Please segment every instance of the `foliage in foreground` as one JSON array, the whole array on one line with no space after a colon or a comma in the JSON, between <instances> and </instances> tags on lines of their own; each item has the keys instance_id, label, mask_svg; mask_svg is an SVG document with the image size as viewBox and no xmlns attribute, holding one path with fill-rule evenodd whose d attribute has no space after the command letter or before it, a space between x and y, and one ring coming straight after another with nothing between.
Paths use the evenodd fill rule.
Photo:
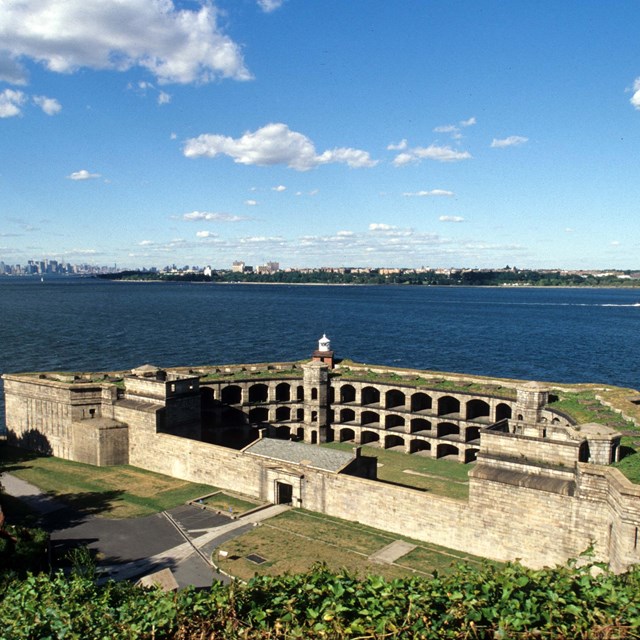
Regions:
<instances>
[{"instance_id":1,"label":"foliage in foreground","mask_svg":"<svg viewBox=\"0 0 640 640\"><path fill-rule=\"evenodd\" d=\"M0 638L15 640L36 638L77 639L186 639L347 638L421 638L425 639L500 638L612 639L640 637L640 568L620 576L605 572L593 576L587 568L527 569L515 563L499 569L488 565L479 569L460 566L451 574L430 579L412 578L387 581L379 577L357 578L349 573L334 573L319 565L306 574L254 579L249 584L226 587L217 583L208 591L187 590L167 594L157 590L143 590L126 583L109 582L101 587L82 574L31 575L24 581L5 581L0 590Z\"/></svg>"}]
</instances>

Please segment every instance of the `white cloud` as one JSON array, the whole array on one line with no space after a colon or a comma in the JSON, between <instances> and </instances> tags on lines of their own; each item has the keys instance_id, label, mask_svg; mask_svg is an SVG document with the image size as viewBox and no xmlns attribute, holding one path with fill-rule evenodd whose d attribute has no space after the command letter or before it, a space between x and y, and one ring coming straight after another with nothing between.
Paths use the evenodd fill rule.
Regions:
<instances>
[{"instance_id":1,"label":"white cloud","mask_svg":"<svg viewBox=\"0 0 640 640\"><path fill-rule=\"evenodd\" d=\"M212 212L204 212L195 211L183 214L182 218L186 221L199 221L222 222L237 222L247 219L243 217L226 213Z\"/></svg>"},{"instance_id":2,"label":"white cloud","mask_svg":"<svg viewBox=\"0 0 640 640\"><path fill-rule=\"evenodd\" d=\"M433 130L434 132L443 133L451 133L458 132L459 128L455 125L440 125L442 126L435 127Z\"/></svg>"},{"instance_id":3,"label":"white cloud","mask_svg":"<svg viewBox=\"0 0 640 640\"><path fill-rule=\"evenodd\" d=\"M205 238L216 237L216 234L213 233L209 231L197 231L196 233L196 237L201 238Z\"/></svg>"},{"instance_id":4,"label":"white cloud","mask_svg":"<svg viewBox=\"0 0 640 640\"><path fill-rule=\"evenodd\" d=\"M138 243L139 246L149 246L154 244L153 241L149 240L143 240Z\"/></svg>"},{"instance_id":5,"label":"white cloud","mask_svg":"<svg viewBox=\"0 0 640 640\"><path fill-rule=\"evenodd\" d=\"M453 191L438 189L434 189L432 190L423 190L415 192L407 192L403 193L403 196L410 197L451 197L455 195Z\"/></svg>"},{"instance_id":6,"label":"white cloud","mask_svg":"<svg viewBox=\"0 0 640 640\"><path fill-rule=\"evenodd\" d=\"M23 85L27 84L27 73L23 66L12 57L8 52L0 50L0 81L2 81L16 85Z\"/></svg>"},{"instance_id":7,"label":"white cloud","mask_svg":"<svg viewBox=\"0 0 640 640\"><path fill-rule=\"evenodd\" d=\"M459 123L461 127L468 127L477 124L477 121L475 117L470 117L469 119L461 121Z\"/></svg>"},{"instance_id":8,"label":"white cloud","mask_svg":"<svg viewBox=\"0 0 640 640\"><path fill-rule=\"evenodd\" d=\"M391 225L384 223L370 223L368 227L370 231L386 231L396 229L395 225Z\"/></svg>"},{"instance_id":9,"label":"white cloud","mask_svg":"<svg viewBox=\"0 0 640 640\"><path fill-rule=\"evenodd\" d=\"M287 187L283 185L279 185L275 187L272 187L272 190L278 192L284 192L287 188Z\"/></svg>"},{"instance_id":10,"label":"white cloud","mask_svg":"<svg viewBox=\"0 0 640 640\"><path fill-rule=\"evenodd\" d=\"M448 146L440 146L432 144L428 147L424 148L419 147L413 150L413 153L419 158L425 158L442 162L455 162L469 159L472 157L470 153L466 151L458 151Z\"/></svg>"},{"instance_id":11,"label":"white cloud","mask_svg":"<svg viewBox=\"0 0 640 640\"><path fill-rule=\"evenodd\" d=\"M61 104L54 98L49 98L45 96L33 96L33 102L42 109L43 112L48 115L54 115L58 113L62 110Z\"/></svg>"},{"instance_id":12,"label":"white cloud","mask_svg":"<svg viewBox=\"0 0 640 640\"><path fill-rule=\"evenodd\" d=\"M620 241L616 240L614 240L610 242L611 247L612 246L618 246L620 245Z\"/></svg>"},{"instance_id":13,"label":"white cloud","mask_svg":"<svg viewBox=\"0 0 640 640\"><path fill-rule=\"evenodd\" d=\"M473 158L468 151L460 151L448 146L441 146L432 144L427 147L416 147L397 155L392 163L397 167L412 163L418 162L422 159L429 159L441 162L456 162Z\"/></svg>"},{"instance_id":14,"label":"white cloud","mask_svg":"<svg viewBox=\"0 0 640 640\"><path fill-rule=\"evenodd\" d=\"M408 143L406 139L402 139L399 143L395 144L390 144L387 146L387 150L394 151L402 151L406 149L408 145Z\"/></svg>"},{"instance_id":15,"label":"white cloud","mask_svg":"<svg viewBox=\"0 0 640 640\"><path fill-rule=\"evenodd\" d=\"M209 82L219 77L245 80L251 77L244 64L240 48L227 36L222 33L217 24L217 12L212 3L205 3L196 10L178 9L172 0L120 0L116 2L103 2L80 0L15 0L0 3L0 44L11 60L24 56L42 63L52 72L69 73L81 68L125 70L138 66L146 69L162 82L186 83Z\"/></svg>"},{"instance_id":16,"label":"white cloud","mask_svg":"<svg viewBox=\"0 0 640 640\"><path fill-rule=\"evenodd\" d=\"M464 217L456 216L443 215L439 217L439 221L444 222L450 222L457 223L462 222L466 219L462 218Z\"/></svg>"},{"instance_id":17,"label":"white cloud","mask_svg":"<svg viewBox=\"0 0 640 640\"><path fill-rule=\"evenodd\" d=\"M640 110L640 76L634 80L633 90L634 92L629 102L635 107L633 108Z\"/></svg>"},{"instance_id":18,"label":"white cloud","mask_svg":"<svg viewBox=\"0 0 640 640\"><path fill-rule=\"evenodd\" d=\"M285 0L258 0L258 4L262 10L266 13L271 12L279 8L283 5Z\"/></svg>"},{"instance_id":19,"label":"white cloud","mask_svg":"<svg viewBox=\"0 0 640 640\"><path fill-rule=\"evenodd\" d=\"M528 141L528 137L514 135L506 138L500 139L493 139L490 146L493 148L504 148L514 146L522 145Z\"/></svg>"},{"instance_id":20,"label":"white cloud","mask_svg":"<svg viewBox=\"0 0 640 640\"><path fill-rule=\"evenodd\" d=\"M326 163L345 163L351 167L370 167L376 164L365 151L348 148L335 148L318 155L311 140L304 135L290 130L287 125L280 123L271 123L253 132L248 132L236 139L227 136L212 134L204 134L186 141L183 152L186 157L213 157L222 154L232 157L237 164L268 166L282 164L299 171L305 171Z\"/></svg>"},{"instance_id":21,"label":"white cloud","mask_svg":"<svg viewBox=\"0 0 640 640\"><path fill-rule=\"evenodd\" d=\"M351 237L354 235L354 231L342 230L340 231L338 231L336 235L340 237Z\"/></svg>"},{"instance_id":22,"label":"white cloud","mask_svg":"<svg viewBox=\"0 0 640 640\"><path fill-rule=\"evenodd\" d=\"M72 173L67 177L72 180L76 181L80 181L100 178L102 174L96 173L91 173L85 169L83 169Z\"/></svg>"},{"instance_id":23,"label":"white cloud","mask_svg":"<svg viewBox=\"0 0 640 640\"><path fill-rule=\"evenodd\" d=\"M170 137L171 140L176 140L177 138L177 134L175 132L171 132Z\"/></svg>"},{"instance_id":24,"label":"white cloud","mask_svg":"<svg viewBox=\"0 0 640 640\"><path fill-rule=\"evenodd\" d=\"M25 103L26 99L24 92L10 89L6 89L0 93L0 118L7 118L21 115L21 106Z\"/></svg>"},{"instance_id":25,"label":"white cloud","mask_svg":"<svg viewBox=\"0 0 640 640\"><path fill-rule=\"evenodd\" d=\"M248 206L257 206L258 204L258 203L255 199L244 200L244 204Z\"/></svg>"},{"instance_id":26,"label":"white cloud","mask_svg":"<svg viewBox=\"0 0 640 640\"><path fill-rule=\"evenodd\" d=\"M167 104L171 102L171 95L163 91L160 91L158 95L157 100L158 104L161 105Z\"/></svg>"}]
</instances>

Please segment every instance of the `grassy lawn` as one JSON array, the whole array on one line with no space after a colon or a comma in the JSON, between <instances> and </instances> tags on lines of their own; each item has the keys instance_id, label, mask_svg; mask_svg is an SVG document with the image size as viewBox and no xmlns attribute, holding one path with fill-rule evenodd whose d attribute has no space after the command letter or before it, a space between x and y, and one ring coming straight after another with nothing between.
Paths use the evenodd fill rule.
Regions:
<instances>
[{"instance_id":1,"label":"grassy lawn","mask_svg":"<svg viewBox=\"0 0 640 640\"><path fill-rule=\"evenodd\" d=\"M468 499L468 473L475 463L463 464L450 460L438 460L413 454L409 454L372 447L364 446L362 451L364 455L376 456L378 460L378 476L379 480L416 488L456 499L464 500ZM353 445L348 443L334 443L322 445L328 447L348 451L352 451Z\"/></svg>"},{"instance_id":2,"label":"grassy lawn","mask_svg":"<svg viewBox=\"0 0 640 640\"><path fill-rule=\"evenodd\" d=\"M251 510L264 503L257 501L253 501L243 497L236 496L224 491L220 491L203 499L202 502L208 508L236 516Z\"/></svg>"},{"instance_id":3,"label":"grassy lawn","mask_svg":"<svg viewBox=\"0 0 640 640\"><path fill-rule=\"evenodd\" d=\"M216 488L207 485L195 484L128 466L98 467L68 461L53 457L36 457L32 453L4 445L0 445L0 470L8 472L34 485L80 510L112 518L140 517L171 508L203 495L214 492Z\"/></svg>"},{"instance_id":4,"label":"grassy lawn","mask_svg":"<svg viewBox=\"0 0 640 640\"><path fill-rule=\"evenodd\" d=\"M410 575L430 575L434 570L445 572L456 562L482 563L482 559L432 545L391 534L355 523L297 509L282 514L263 523L245 535L225 543L222 547L229 555L225 558L215 555L214 562L225 571L246 581L255 575L278 575L286 572L293 573L304 572L317 562L325 563L334 570L347 569L360 575L374 574L392 578ZM392 564L377 563L369 560L369 556L398 539L414 543L416 548ZM266 560L259 565L245 557L254 553Z\"/></svg>"}]
</instances>

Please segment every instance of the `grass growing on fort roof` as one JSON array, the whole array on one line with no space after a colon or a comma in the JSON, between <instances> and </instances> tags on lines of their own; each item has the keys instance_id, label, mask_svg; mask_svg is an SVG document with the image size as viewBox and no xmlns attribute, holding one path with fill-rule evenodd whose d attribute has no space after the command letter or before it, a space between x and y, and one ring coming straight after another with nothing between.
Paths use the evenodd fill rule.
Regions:
<instances>
[{"instance_id":1,"label":"grass growing on fort roof","mask_svg":"<svg viewBox=\"0 0 640 640\"><path fill-rule=\"evenodd\" d=\"M203 495L211 493L217 489L207 485L192 483L128 466L97 467L53 457L38 457L27 451L3 445L0 449L0 470L8 472L34 485L80 510L113 518L127 518L144 516L171 508Z\"/></svg>"},{"instance_id":2,"label":"grass growing on fort roof","mask_svg":"<svg viewBox=\"0 0 640 640\"><path fill-rule=\"evenodd\" d=\"M442 459L436 460L429 457L387 450L377 447L365 445L362 449L362 454L378 457L378 479L383 482L388 482L426 491L456 499L464 500L468 499L468 474L474 464L462 464L456 461ZM348 451L353 449L353 444L333 442L322 445L328 447Z\"/></svg>"},{"instance_id":3,"label":"grass growing on fort roof","mask_svg":"<svg viewBox=\"0 0 640 640\"><path fill-rule=\"evenodd\" d=\"M299 573L307 571L318 562L322 562L334 570L346 570L362 575L381 575L389 579L415 575L431 575L433 571L448 572L456 561L481 565L485 561L473 556L386 532L356 523L296 508L264 522L247 534L223 544L222 549L227 553L226 557L215 556L214 561L221 569L243 580L247 580L257 575L280 575L286 573ZM368 557L397 540L404 540L416 545L414 549L391 564L375 562ZM246 557L254 554L266 559L264 563L256 564Z\"/></svg>"}]
</instances>

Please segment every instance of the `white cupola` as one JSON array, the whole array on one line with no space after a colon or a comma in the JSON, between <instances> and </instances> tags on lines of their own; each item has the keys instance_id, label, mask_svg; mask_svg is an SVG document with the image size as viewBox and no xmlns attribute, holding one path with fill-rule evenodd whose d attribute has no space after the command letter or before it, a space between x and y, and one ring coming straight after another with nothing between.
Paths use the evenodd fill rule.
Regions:
<instances>
[{"instance_id":1,"label":"white cupola","mask_svg":"<svg viewBox=\"0 0 640 640\"><path fill-rule=\"evenodd\" d=\"M326 334L323 334L322 338L319 340L318 345L318 351L325 352L331 351L330 350L330 339L326 337Z\"/></svg>"}]
</instances>

